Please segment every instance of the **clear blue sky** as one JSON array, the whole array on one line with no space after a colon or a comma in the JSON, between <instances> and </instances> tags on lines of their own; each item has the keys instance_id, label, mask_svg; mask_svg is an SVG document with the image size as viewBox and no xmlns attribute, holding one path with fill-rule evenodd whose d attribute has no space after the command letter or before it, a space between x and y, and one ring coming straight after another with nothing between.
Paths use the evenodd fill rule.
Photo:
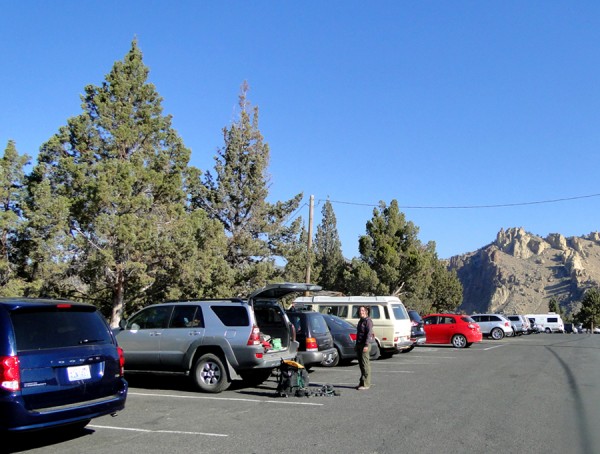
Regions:
<instances>
[{"instance_id":1,"label":"clear blue sky","mask_svg":"<svg viewBox=\"0 0 600 454\"><path fill-rule=\"evenodd\" d=\"M256 1L0 1L0 57L0 146L3 151L9 139L15 140L18 151L35 157L40 146L72 117L81 113L79 97L87 84L100 85L116 60L122 60L136 36L151 78L163 100L164 113L173 115L173 124L192 153L191 164L205 170L213 168L215 151L223 145L221 130L234 119L240 86L245 79L250 85L249 100L260 109L260 129L271 150L271 201L286 200L301 192L305 196L299 214L307 223L309 195L315 196L315 228L320 220L323 200L332 199L345 256L358 256L358 240L379 201L397 200L407 218L419 227L421 242L435 241L440 259L473 251L492 242L501 228L521 227L542 237L554 232L577 237L600 229L600 186L598 177L600 149L600 2L594 1ZM560 202L532 203L571 198Z\"/></svg>"}]
</instances>

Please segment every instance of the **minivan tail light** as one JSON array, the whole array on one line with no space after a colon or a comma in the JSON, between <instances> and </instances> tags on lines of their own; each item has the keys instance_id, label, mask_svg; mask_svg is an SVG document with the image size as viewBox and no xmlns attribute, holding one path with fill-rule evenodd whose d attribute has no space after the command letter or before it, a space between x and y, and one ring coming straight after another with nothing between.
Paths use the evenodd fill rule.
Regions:
<instances>
[{"instance_id":1,"label":"minivan tail light","mask_svg":"<svg viewBox=\"0 0 600 454\"><path fill-rule=\"evenodd\" d=\"M254 324L249 338L247 342L247 345L261 345L260 338L260 332L259 328L255 325Z\"/></svg>"},{"instance_id":2,"label":"minivan tail light","mask_svg":"<svg viewBox=\"0 0 600 454\"><path fill-rule=\"evenodd\" d=\"M119 369L120 367L119 373L122 378L124 375L124 370L125 360L123 350L121 347L117 347L118 354L119 358Z\"/></svg>"},{"instance_id":3,"label":"minivan tail light","mask_svg":"<svg viewBox=\"0 0 600 454\"><path fill-rule=\"evenodd\" d=\"M356 333L350 333L349 335L351 339L351 340L355 342L357 337Z\"/></svg>"},{"instance_id":4,"label":"minivan tail light","mask_svg":"<svg viewBox=\"0 0 600 454\"><path fill-rule=\"evenodd\" d=\"M12 392L20 390L20 369L18 356L4 356L0 358L0 387Z\"/></svg>"},{"instance_id":5,"label":"minivan tail light","mask_svg":"<svg viewBox=\"0 0 600 454\"><path fill-rule=\"evenodd\" d=\"M306 338L306 351L318 351L318 346L317 342L315 338Z\"/></svg>"}]
</instances>

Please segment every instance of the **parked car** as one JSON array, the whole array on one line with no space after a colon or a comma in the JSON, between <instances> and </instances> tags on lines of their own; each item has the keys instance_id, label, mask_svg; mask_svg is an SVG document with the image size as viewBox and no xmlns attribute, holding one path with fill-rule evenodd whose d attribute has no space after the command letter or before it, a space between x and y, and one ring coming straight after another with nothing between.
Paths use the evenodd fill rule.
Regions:
<instances>
[{"instance_id":1,"label":"parked car","mask_svg":"<svg viewBox=\"0 0 600 454\"><path fill-rule=\"evenodd\" d=\"M290 310L286 312L295 329L296 339L299 343L298 352L298 360L308 371L312 367L324 363L326 365L335 361L338 354L334 344L333 337L322 314L315 311L300 311Z\"/></svg>"},{"instance_id":2,"label":"parked car","mask_svg":"<svg viewBox=\"0 0 600 454\"><path fill-rule=\"evenodd\" d=\"M64 426L83 428L94 418L119 412L124 409L128 388L123 369L123 355L105 319L93 305L62 300L15 298L2 298L0 302L0 426L0 433L13 433Z\"/></svg>"},{"instance_id":3,"label":"parked car","mask_svg":"<svg viewBox=\"0 0 600 454\"><path fill-rule=\"evenodd\" d=\"M511 321L503 315L495 314L474 314L470 316L475 322L479 324L482 334L490 337L495 340L500 340L507 336L513 335L513 331Z\"/></svg>"},{"instance_id":4,"label":"parked car","mask_svg":"<svg viewBox=\"0 0 600 454\"><path fill-rule=\"evenodd\" d=\"M273 369L279 367L281 361L295 359L298 351L298 342L294 340L291 324L284 310L278 303L281 298L295 292L316 291L321 287L306 284L284 283L270 285L256 291L246 300L234 298L224 299L177 301L151 305L141 310L122 322L119 329L115 330L117 339L124 351L126 372L176 373L190 375L198 388L203 392L218 393L227 389L232 380L241 378L249 384L257 385L269 378Z\"/></svg>"},{"instance_id":5,"label":"parked car","mask_svg":"<svg viewBox=\"0 0 600 454\"><path fill-rule=\"evenodd\" d=\"M426 335L423 324L423 321L419 313L415 310L408 310L409 317L411 321L411 334L410 338L413 344L411 348L401 352L407 352L411 350L416 346L425 344L426 340Z\"/></svg>"},{"instance_id":6,"label":"parked car","mask_svg":"<svg viewBox=\"0 0 600 454\"><path fill-rule=\"evenodd\" d=\"M529 334L530 324L529 320L523 315L518 315L514 314L512 315L505 315L506 319L507 317L511 323L512 328L513 332L513 335L518 336L518 335Z\"/></svg>"},{"instance_id":7,"label":"parked car","mask_svg":"<svg viewBox=\"0 0 600 454\"><path fill-rule=\"evenodd\" d=\"M444 313L442 314L429 314L423 318L424 328L426 335L426 344L451 344L456 348L461 348L470 347L473 343L482 341L482 334L479 325L470 317L466 315L452 314Z\"/></svg>"},{"instance_id":8,"label":"parked car","mask_svg":"<svg viewBox=\"0 0 600 454\"><path fill-rule=\"evenodd\" d=\"M347 364L353 360L358 358L355 349L357 326L342 318L333 315L321 314L323 317L333 337L334 345L338 354L329 361L326 361L321 364L327 367L333 367L339 364ZM371 344L370 355L370 360L376 360L379 356L379 350L373 347L377 344Z\"/></svg>"},{"instance_id":9,"label":"parked car","mask_svg":"<svg viewBox=\"0 0 600 454\"><path fill-rule=\"evenodd\" d=\"M534 318L528 318L528 319L530 323L530 334L532 333L536 334L538 333L543 332L543 327L542 329L541 325L537 324Z\"/></svg>"}]
</instances>

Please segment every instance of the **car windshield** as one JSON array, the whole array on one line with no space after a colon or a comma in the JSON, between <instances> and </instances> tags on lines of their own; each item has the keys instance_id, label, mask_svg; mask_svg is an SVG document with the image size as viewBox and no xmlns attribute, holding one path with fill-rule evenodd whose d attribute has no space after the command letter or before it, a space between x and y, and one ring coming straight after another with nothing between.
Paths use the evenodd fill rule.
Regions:
<instances>
[{"instance_id":1,"label":"car windshield","mask_svg":"<svg viewBox=\"0 0 600 454\"><path fill-rule=\"evenodd\" d=\"M411 310L408 312L411 320L414 321L418 323L422 322L422 320L420 316L417 311Z\"/></svg>"}]
</instances>

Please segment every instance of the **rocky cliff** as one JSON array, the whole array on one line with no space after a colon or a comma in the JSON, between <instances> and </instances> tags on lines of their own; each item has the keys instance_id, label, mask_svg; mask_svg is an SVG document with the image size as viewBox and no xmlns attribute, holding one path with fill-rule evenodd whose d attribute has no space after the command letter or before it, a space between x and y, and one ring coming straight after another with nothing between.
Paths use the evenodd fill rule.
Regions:
<instances>
[{"instance_id":1,"label":"rocky cliff","mask_svg":"<svg viewBox=\"0 0 600 454\"><path fill-rule=\"evenodd\" d=\"M456 270L463 287L463 303L459 309L466 312L543 313L548 311L548 303L553 297L567 314L578 311L581 299L585 290L600 283L600 233L596 232L580 237L565 237L559 234L551 234L543 238L527 232L521 228L511 228L499 232L494 242L474 252L453 257L449 261L449 268Z\"/></svg>"}]
</instances>

